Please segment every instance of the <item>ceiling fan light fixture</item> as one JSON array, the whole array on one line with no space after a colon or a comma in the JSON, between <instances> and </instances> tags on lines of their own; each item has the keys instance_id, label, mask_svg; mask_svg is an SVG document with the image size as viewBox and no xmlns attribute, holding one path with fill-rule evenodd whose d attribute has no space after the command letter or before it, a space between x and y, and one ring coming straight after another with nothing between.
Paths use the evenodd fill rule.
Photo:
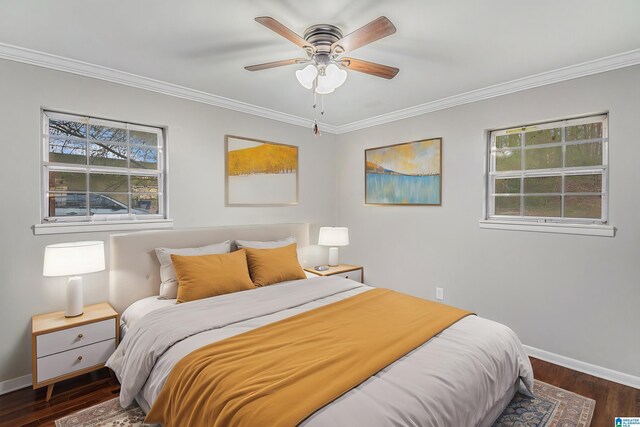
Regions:
<instances>
[{"instance_id":1,"label":"ceiling fan light fixture","mask_svg":"<svg viewBox=\"0 0 640 427\"><path fill-rule=\"evenodd\" d=\"M332 84L335 89L343 85L347 78L348 74L346 70L340 68L335 64L330 64L326 69L325 73L327 77L331 79Z\"/></svg>"},{"instance_id":2,"label":"ceiling fan light fixture","mask_svg":"<svg viewBox=\"0 0 640 427\"><path fill-rule=\"evenodd\" d=\"M296 77L300 84L307 89L311 89L313 85L314 81L318 75L318 70L314 64L310 64L301 70L296 70Z\"/></svg>"},{"instance_id":3,"label":"ceiling fan light fixture","mask_svg":"<svg viewBox=\"0 0 640 427\"><path fill-rule=\"evenodd\" d=\"M336 89L342 85L346 80L348 75L346 71L340 68L334 64L329 64L325 69L324 75L319 75L316 89L316 93L321 94L327 94L332 93Z\"/></svg>"},{"instance_id":4,"label":"ceiling fan light fixture","mask_svg":"<svg viewBox=\"0 0 640 427\"><path fill-rule=\"evenodd\" d=\"M331 86L329 81L328 80L325 76L318 76L318 81L315 89L315 93L323 95L332 93L335 89L335 88Z\"/></svg>"}]
</instances>

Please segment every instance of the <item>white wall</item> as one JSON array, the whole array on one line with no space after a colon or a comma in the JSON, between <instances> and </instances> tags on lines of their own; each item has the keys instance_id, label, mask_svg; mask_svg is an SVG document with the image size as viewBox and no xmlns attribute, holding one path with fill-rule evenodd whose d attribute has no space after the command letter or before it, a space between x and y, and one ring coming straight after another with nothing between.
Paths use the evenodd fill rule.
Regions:
<instances>
[{"instance_id":1,"label":"white wall","mask_svg":"<svg viewBox=\"0 0 640 427\"><path fill-rule=\"evenodd\" d=\"M335 219L334 136L326 134L319 138L313 137L311 130L270 120L119 85L13 62L0 60L0 137L2 141L0 199L0 290L0 381L18 377L31 372L30 316L35 314L63 309L65 278L42 278L43 247L50 243L94 239L108 240L108 233L72 234L52 236L34 236L31 227L39 222L40 142L40 108L46 108L107 118L168 127L170 170L170 211L176 227L200 227L222 225L287 222L310 222L314 231L319 225L332 225ZM300 199L298 206L254 208L224 207L224 134L231 134L290 144L299 146L300 176ZM108 278L105 272L85 276L85 304L108 300Z\"/></svg>"},{"instance_id":2,"label":"white wall","mask_svg":"<svg viewBox=\"0 0 640 427\"><path fill-rule=\"evenodd\" d=\"M444 287L446 303L472 310L484 317L504 323L516 331L524 343L534 347L640 377L640 241L640 67L633 67L504 96L337 136L338 206L338 224L349 227L351 245L341 250L341 260L364 265L366 281L375 286L383 286L434 299L436 286ZM610 111L610 221L618 230L615 238L479 229L478 220L482 217L484 152L486 148L486 130L604 111ZM364 149L432 137L443 137L443 207L381 207L364 205Z\"/></svg>"}]
</instances>

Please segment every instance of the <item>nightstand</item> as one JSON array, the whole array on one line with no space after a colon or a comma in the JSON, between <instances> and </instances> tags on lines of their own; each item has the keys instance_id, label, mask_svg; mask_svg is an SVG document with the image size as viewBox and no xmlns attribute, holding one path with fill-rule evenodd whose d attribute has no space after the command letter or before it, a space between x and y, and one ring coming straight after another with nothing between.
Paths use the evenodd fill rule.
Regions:
<instances>
[{"instance_id":1,"label":"nightstand","mask_svg":"<svg viewBox=\"0 0 640 427\"><path fill-rule=\"evenodd\" d=\"M115 350L119 339L119 314L107 303L84 306L84 313L78 317L66 318L63 311L33 316L32 321L32 367L33 389L47 386L46 402L50 400L53 389L55 383L89 372L102 368L107 360Z\"/></svg>"},{"instance_id":2,"label":"nightstand","mask_svg":"<svg viewBox=\"0 0 640 427\"><path fill-rule=\"evenodd\" d=\"M313 267L305 268L304 270L310 273L314 274L318 276L338 276L353 280L359 282L364 283L364 278L363 267L354 265L345 264L341 264L333 267L329 267L329 269L324 271L316 271Z\"/></svg>"}]
</instances>

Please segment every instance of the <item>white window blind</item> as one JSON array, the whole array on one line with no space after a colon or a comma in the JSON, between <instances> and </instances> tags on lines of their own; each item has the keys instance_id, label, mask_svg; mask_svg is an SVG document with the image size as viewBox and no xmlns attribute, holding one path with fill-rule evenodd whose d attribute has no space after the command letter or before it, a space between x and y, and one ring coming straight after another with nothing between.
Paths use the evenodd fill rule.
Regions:
<instances>
[{"instance_id":1,"label":"white window blind","mask_svg":"<svg viewBox=\"0 0 640 427\"><path fill-rule=\"evenodd\" d=\"M490 132L489 144L486 213L486 220L512 221L543 223L606 224L608 219L608 116L604 114L538 124L526 125Z\"/></svg>"}]
</instances>

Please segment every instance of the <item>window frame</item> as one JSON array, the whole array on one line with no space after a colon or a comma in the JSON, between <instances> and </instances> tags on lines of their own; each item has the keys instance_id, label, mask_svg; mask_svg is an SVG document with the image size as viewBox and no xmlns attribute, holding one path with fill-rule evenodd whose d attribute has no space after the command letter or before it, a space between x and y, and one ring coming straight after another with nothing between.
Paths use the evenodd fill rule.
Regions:
<instances>
[{"instance_id":1,"label":"window frame","mask_svg":"<svg viewBox=\"0 0 640 427\"><path fill-rule=\"evenodd\" d=\"M62 112L43 108L41 112L41 121L40 142L41 146L40 189L40 223L34 227L34 234L50 234L64 232L88 231L86 225L105 225L101 229L112 229L163 228L172 226L168 216L167 171L168 167L167 150L167 131L166 127L144 125L122 121L105 119L87 115ZM49 216L49 197L52 192L49 188L49 171L78 172L86 174L86 190L76 192L84 194L87 202L85 216ZM128 212L121 214L91 214L90 195L107 193L90 190L90 177L91 173L101 173L127 175L127 193ZM64 136L60 139L78 141L84 143L87 159L86 164L49 162L50 146L49 121L53 119L86 123L85 137ZM111 141L98 141L127 148L127 165L122 167L94 165L90 165L92 140L90 133L90 125L107 126L126 130L125 142ZM156 169L132 168L130 164L130 152L131 148L146 147L156 150ZM158 214L135 214L132 199L139 194L152 194L158 197ZM132 193L131 176L148 176L157 177L158 183L157 193ZM157 134L157 145L134 144L130 140L130 132L135 130ZM97 227L92 227L92 232Z\"/></svg>"},{"instance_id":2,"label":"window frame","mask_svg":"<svg viewBox=\"0 0 640 427\"><path fill-rule=\"evenodd\" d=\"M480 222L482 228L526 229L532 231L540 231L547 225L550 232L562 232L562 226L567 226L570 230L579 229L608 228L613 234L613 227L609 227L609 132L608 125L609 113L601 113L512 127L488 130L485 154L485 172L483 206L483 218ZM595 195L602 197L600 218L573 218L565 216L565 196ZM599 141L602 145L602 165L592 166L566 167L566 147L571 146L593 143ZM525 216L524 196L556 196L560 197L560 217ZM526 169L526 153L536 149L560 147L562 154L562 166L557 168L533 169ZM600 192L565 192L565 177L573 175L587 175L597 174L602 176ZM560 191L552 193L525 193L524 183L526 177L548 177L550 176L561 176ZM566 141L566 127L597 122L602 123L602 137L571 141ZM520 170L496 171L496 153L515 149L520 151ZM561 141L526 146L526 132L544 130L561 128ZM520 197L520 215L495 215L495 197ZM515 178L520 180L519 192L508 196L503 193L495 193L495 181L501 178ZM515 133L522 134L519 146L497 148L496 143L497 137ZM572 233L570 234L592 234L588 232ZM526 225L536 225L527 229ZM601 230L594 234L602 235ZM505 228L499 225L505 223Z\"/></svg>"}]
</instances>

